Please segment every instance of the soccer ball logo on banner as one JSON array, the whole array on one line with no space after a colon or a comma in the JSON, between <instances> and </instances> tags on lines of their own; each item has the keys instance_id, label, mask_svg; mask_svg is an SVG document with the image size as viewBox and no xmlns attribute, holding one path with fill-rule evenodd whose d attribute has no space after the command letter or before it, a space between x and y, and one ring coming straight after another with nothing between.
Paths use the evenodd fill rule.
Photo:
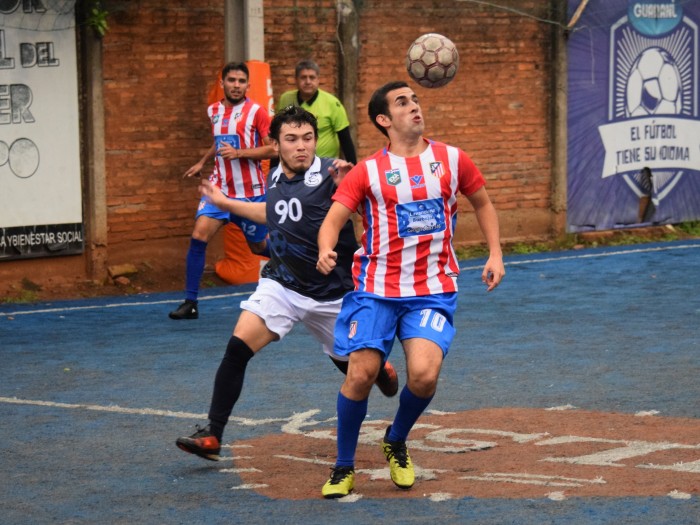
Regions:
<instances>
[{"instance_id":1,"label":"soccer ball logo on banner","mask_svg":"<svg viewBox=\"0 0 700 525\"><path fill-rule=\"evenodd\" d=\"M661 114L680 114L682 110L681 85L681 79L678 66L671 55L665 50L659 47L650 47L640 54L631 68L626 87L626 116L631 117Z\"/></svg>"}]
</instances>

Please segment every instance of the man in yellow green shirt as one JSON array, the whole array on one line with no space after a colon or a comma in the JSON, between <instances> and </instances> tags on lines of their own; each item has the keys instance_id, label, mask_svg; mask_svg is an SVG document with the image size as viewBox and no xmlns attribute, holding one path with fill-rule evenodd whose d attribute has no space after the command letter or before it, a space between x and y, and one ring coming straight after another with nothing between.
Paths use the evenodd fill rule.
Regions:
<instances>
[{"instance_id":1,"label":"man in yellow green shirt","mask_svg":"<svg viewBox=\"0 0 700 525\"><path fill-rule=\"evenodd\" d=\"M340 158L341 149L345 160L354 164L357 162L355 149L350 133L349 122L346 111L339 99L330 93L319 88L320 76L320 68L313 60L302 60L295 66L295 79L298 89L285 92L280 96L276 108L276 114L289 105L299 106L313 114L317 118L318 132L318 137L316 153L319 157Z\"/></svg>"}]
</instances>

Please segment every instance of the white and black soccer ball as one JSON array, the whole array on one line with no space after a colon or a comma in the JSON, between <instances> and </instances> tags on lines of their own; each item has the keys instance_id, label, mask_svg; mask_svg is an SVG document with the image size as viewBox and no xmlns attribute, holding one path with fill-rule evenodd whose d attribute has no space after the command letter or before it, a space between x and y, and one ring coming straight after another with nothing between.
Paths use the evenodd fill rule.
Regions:
<instances>
[{"instance_id":1,"label":"white and black soccer ball","mask_svg":"<svg viewBox=\"0 0 700 525\"><path fill-rule=\"evenodd\" d=\"M427 88L437 88L445 85L453 79L459 67L459 56L455 45L449 38L437 33L427 33L417 38L410 46L406 55L406 66L409 76L420 85Z\"/></svg>"},{"instance_id":2,"label":"white and black soccer ball","mask_svg":"<svg viewBox=\"0 0 700 525\"><path fill-rule=\"evenodd\" d=\"M625 111L627 117L669 114L680 114L682 109L681 85L681 79L678 67L673 58L667 51L659 47L650 47L639 55L630 69L630 73L626 85L626 100Z\"/></svg>"}]
</instances>

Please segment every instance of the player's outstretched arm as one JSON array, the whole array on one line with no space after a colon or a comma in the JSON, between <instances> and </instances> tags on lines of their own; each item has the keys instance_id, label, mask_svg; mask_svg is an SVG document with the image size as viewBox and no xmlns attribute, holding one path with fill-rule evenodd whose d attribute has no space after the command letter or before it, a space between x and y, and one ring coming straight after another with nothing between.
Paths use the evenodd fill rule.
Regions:
<instances>
[{"instance_id":1,"label":"player's outstretched arm","mask_svg":"<svg viewBox=\"0 0 700 525\"><path fill-rule=\"evenodd\" d=\"M336 185L340 184L340 182L350 170L354 167L353 163L346 161L342 159L335 159L333 162L331 167L329 167L329 172L333 180Z\"/></svg>"},{"instance_id":2,"label":"player's outstretched arm","mask_svg":"<svg viewBox=\"0 0 700 525\"><path fill-rule=\"evenodd\" d=\"M205 165L214 155L216 151L214 142L210 147L203 157L197 163L191 167L184 173L183 177L188 178L200 174Z\"/></svg>"},{"instance_id":3,"label":"player's outstretched arm","mask_svg":"<svg viewBox=\"0 0 700 525\"><path fill-rule=\"evenodd\" d=\"M227 198L216 185L207 180L202 180L199 189L200 193L212 203L220 209L224 210L257 223L262 224L266 224L266 204L263 202L248 202Z\"/></svg>"},{"instance_id":4,"label":"player's outstretched arm","mask_svg":"<svg viewBox=\"0 0 700 525\"><path fill-rule=\"evenodd\" d=\"M263 139L263 145L255 148L246 148L238 149L224 142L221 148L216 152L223 158L229 160L240 159L261 160L277 158L277 151L271 142L268 136Z\"/></svg>"},{"instance_id":5,"label":"player's outstretched arm","mask_svg":"<svg viewBox=\"0 0 700 525\"><path fill-rule=\"evenodd\" d=\"M495 209L484 187L482 187L474 193L467 196L475 211L476 217L482 232L486 240L489 251L489 257L484 267L482 274L482 280L487 286L487 291L491 291L497 287L505 275L505 271L500 242L500 237L498 217Z\"/></svg>"},{"instance_id":6,"label":"player's outstretched arm","mask_svg":"<svg viewBox=\"0 0 700 525\"><path fill-rule=\"evenodd\" d=\"M340 232L343 227L351 216L352 211L342 204L338 202L334 202L331 206L319 230L318 238L319 258L317 265L317 270L326 276L335 268L337 259L337 253L333 250L337 244Z\"/></svg>"}]
</instances>

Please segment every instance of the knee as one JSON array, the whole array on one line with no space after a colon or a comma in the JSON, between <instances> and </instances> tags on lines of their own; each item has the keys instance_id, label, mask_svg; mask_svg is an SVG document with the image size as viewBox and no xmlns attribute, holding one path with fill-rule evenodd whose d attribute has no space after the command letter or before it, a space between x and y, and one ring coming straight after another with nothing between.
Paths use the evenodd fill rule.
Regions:
<instances>
[{"instance_id":1,"label":"knee","mask_svg":"<svg viewBox=\"0 0 700 525\"><path fill-rule=\"evenodd\" d=\"M251 252L256 255L263 255L266 253L267 247L267 243L265 242L260 242L256 243L250 243L249 246Z\"/></svg>"},{"instance_id":2,"label":"knee","mask_svg":"<svg viewBox=\"0 0 700 525\"><path fill-rule=\"evenodd\" d=\"M229 341L223 360L233 365L245 366L250 359L254 356L254 353L248 345L242 340L236 336L232 336Z\"/></svg>"},{"instance_id":3,"label":"knee","mask_svg":"<svg viewBox=\"0 0 700 525\"><path fill-rule=\"evenodd\" d=\"M434 372L426 370L410 374L407 381L407 386L416 397L426 398L433 396L437 389L437 384L439 376L439 372Z\"/></svg>"},{"instance_id":4,"label":"knee","mask_svg":"<svg viewBox=\"0 0 700 525\"><path fill-rule=\"evenodd\" d=\"M364 367L357 367L349 366L344 384L344 391L346 391L351 399L365 399L369 394L378 374L378 370L374 370Z\"/></svg>"}]
</instances>

